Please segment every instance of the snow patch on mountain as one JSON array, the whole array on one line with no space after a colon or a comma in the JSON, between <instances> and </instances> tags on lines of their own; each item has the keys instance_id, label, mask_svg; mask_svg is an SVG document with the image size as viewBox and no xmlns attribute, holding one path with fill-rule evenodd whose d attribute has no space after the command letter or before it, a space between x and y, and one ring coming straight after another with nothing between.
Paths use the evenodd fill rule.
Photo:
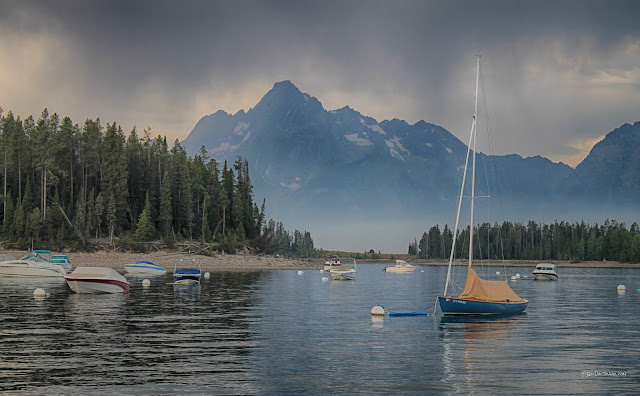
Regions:
<instances>
[{"instance_id":1,"label":"snow patch on mountain","mask_svg":"<svg viewBox=\"0 0 640 396\"><path fill-rule=\"evenodd\" d=\"M365 138L358 137L358 133L353 133L348 135L344 135L346 139L360 146L369 146L374 144L369 140Z\"/></svg>"},{"instance_id":2,"label":"snow patch on mountain","mask_svg":"<svg viewBox=\"0 0 640 396\"><path fill-rule=\"evenodd\" d=\"M377 125L374 125L370 126L370 129L381 134L386 136L386 132L380 127Z\"/></svg>"},{"instance_id":3,"label":"snow patch on mountain","mask_svg":"<svg viewBox=\"0 0 640 396\"><path fill-rule=\"evenodd\" d=\"M216 147L213 147L215 148L209 150L209 154L213 155L218 153L222 153L226 151L232 151L236 150L244 143L248 140L251 135L251 132L249 131L238 144L232 145L227 142L222 143Z\"/></svg>"},{"instance_id":4,"label":"snow patch on mountain","mask_svg":"<svg viewBox=\"0 0 640 396\"><path fill-rule=\"evenodd\" d=\"M236 126L233 131L233 134L236 135L243 136L245 131L249 128L250 124L251 123L243 122L239 122Z\"/></svg>"}]
</instances>

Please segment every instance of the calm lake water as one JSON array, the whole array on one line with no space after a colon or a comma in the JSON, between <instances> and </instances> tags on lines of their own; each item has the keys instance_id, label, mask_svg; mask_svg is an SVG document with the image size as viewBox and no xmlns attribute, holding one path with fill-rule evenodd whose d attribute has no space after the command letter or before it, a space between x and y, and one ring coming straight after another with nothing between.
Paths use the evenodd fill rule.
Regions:
<instances>
[{"instance_id":1,"label":"calm lake water","mask_svg":"<svg viewBox=\"0 0 640 396\"><path fill-rule=\"evenodd\" d=\"M640 376L640 269L559 269L559 282L535 282L529 277L510 283L515 291L530 302L525 314L505 318L451 319L439 315L423 317L372 317L369 310L379 303L391 311L419 311L433 305L444 284L446 267L420 267L412 274L385 273L381 264L358 265L357 281L323 281L320 271L280 271L241 273L214 273L199 286L169 286L170 276L152 278L150 288L141 287L142 276L128 277L132 284L129 295L74 295L63 280L0 279L0 392L20 394L377 394L473 393L480 394L596 394L637 392ZM495 272L530 275L532 268L488 267L484 273L495 279ZM31 298L34 288L43 287L51 296L43 301ZM616 285L625 284L628 292L618 295Z\"/></svg>"}]
</instances>

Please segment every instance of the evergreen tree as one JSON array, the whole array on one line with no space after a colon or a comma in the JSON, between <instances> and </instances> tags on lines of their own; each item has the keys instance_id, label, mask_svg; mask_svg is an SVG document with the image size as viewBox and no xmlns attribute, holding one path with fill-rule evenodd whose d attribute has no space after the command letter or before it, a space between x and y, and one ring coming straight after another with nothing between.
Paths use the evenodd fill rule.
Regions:
<instances>
[{"instance_id":1,"label":"evergreen tree","mask_svg":"<svg viewBox=\"0 0 640 396\"><path fill-rule=\"evenodd\" d=\"M134 239L140 241L145 241L154 239L156 236L156 231L151 218L151 204L149 199L149 195L147 192L146 196L145 205L143 210L139 217L136 231L134 235Z\"/></svg>"},{"instance_id":2,"label":"evergreen tree","mask_svg":"<svg viewBox=\"0 0 640 396\"><path fill-rule=\"evenodd\" d=\"M163 179L161 191L160 208L159 217L158 219L161 232L164 237L168 237L170 235L172 228L172 222L173 220L172 213L171 184L168 171L165 171Z\"/></svg>"}]
</instances>

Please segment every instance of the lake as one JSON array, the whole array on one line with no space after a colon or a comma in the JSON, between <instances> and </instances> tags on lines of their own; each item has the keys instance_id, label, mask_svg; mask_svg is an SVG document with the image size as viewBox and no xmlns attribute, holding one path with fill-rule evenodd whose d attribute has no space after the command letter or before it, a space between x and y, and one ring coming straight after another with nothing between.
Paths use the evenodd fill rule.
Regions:
<instances>
[{"instance_id":1,"label":"lake","mask_svg":"<svg viewBox=\"0 0 640 396\"><path fill-rule=\"evenodd\" d=\"M446 267L421 266L412 274L385 273L381 264L359 264L356 281L321 281L328 274L316 270L233 273L213 273L198 286L167 285L171 277L150 277L151 287L142 288L142 276L128 276L132 287L129 295L76 295L59 279L0 279L0 392L7 394L338 394L459 394L560 394L636 393L640 382L640 291L640 269L558 268L559 282L532 281L530 267L478 267L478 274L496 280L495 271L529 276L509 284L519 295L530 300L525 314L508 317L450 319L431 315L436 296L443 291ZM371 317L371 308L379 303L391 311L430 311L427 317ZM43 287L51 296L41 301L31 297L35 287ZM617 284L627 285L626 294L616 292Z\"/></svg>"}]
</instances>

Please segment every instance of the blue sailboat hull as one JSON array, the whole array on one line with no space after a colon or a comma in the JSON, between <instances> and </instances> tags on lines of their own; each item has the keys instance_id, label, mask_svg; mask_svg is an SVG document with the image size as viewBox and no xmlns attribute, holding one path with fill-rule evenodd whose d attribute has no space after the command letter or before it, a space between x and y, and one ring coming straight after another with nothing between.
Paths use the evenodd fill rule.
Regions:
<instances>
[{"instance_id":1,"label":"blue sailboat hull","mask_svg":"<svg viewBox=\"0 0 640 396\"><path fill-rule=\"evenodd\" d=\"M511 314L523 312L526 308L529 302L517 303L511 303L487 302L462 299L450 297L438 297L438 302L441 310L444 315L488 315Z\"/></svg>"}]
</instances>

